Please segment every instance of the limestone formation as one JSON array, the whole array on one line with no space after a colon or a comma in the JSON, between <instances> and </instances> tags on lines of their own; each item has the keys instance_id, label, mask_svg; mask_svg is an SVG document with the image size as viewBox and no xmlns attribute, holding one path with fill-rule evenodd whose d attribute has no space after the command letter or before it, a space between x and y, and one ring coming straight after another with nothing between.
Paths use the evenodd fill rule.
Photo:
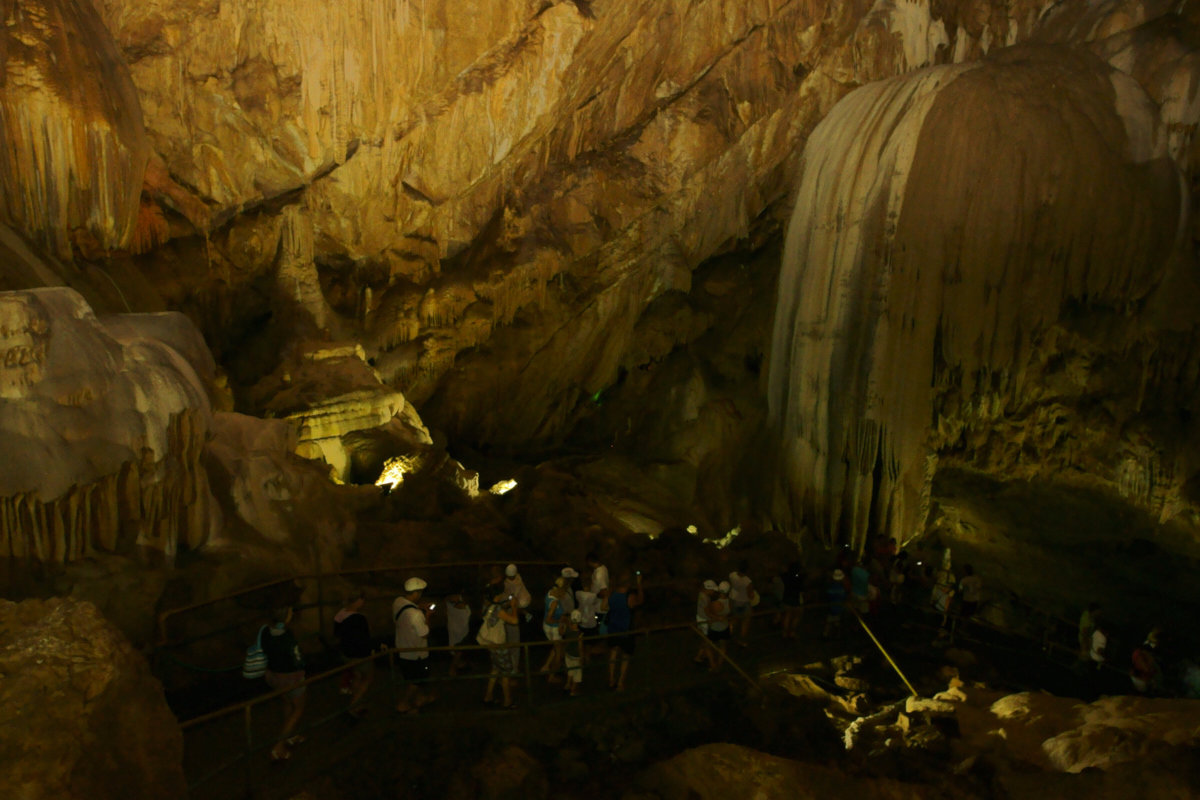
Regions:
<instances>
[{"instance_id":1,"label":"limestone formation","mask_svg":"<svg viewBox=\"0 0 1200 800\"><path fill-rule=\"evenodd\" d=\"M171 557L180 549L198 547L209 536L209 490L200 459L208 428L209 400L202 374L212 371L211 359L193 326L178 313L98 319L79 295L67 288L0 294L0 334L4 356L0 368L0 475L0 556L46 562L68 562L98 551L126 554L145 549Z\"/></svg>"},{"instance_id":2,"label":"limestone formation","mask_svg":"<svg viewBox=\"0 0 1200 800\"><path fill-rule=\"evenodd\" d=\"M0 218L67 258L79 244L89 253L127 246L134 241L144 169L151 150L143 128L138 96L126 64L93 5L75 0L36 0L5 5L0 65Z\"/></svg>"},{"instance_id":3,"label":"limestone formation","mask_svg":"<svg viewBox=\"0 0 1200 800\"><path fill-rule=\"evenodd\" d=\"M1111 483L1121 467L1122 428L1138 419L1145 399L1164 382L1168 406L1189 404L1198 388L1190 354L1174 352L1178 311L1196 298L1181 188L1191 163L1173 160L1166 133L1169 126L1138 82L1093 57L1070 48L1007 48L975 65L938 67L864 87L843 100L810 137L781 276L771 368L770 409L781 430L790 488L799 502L792 508L828 540L843 536L858 547L871 531L908 539L920 532L926 514L930 478L942 452L979 458L975 443L1003 421L1023 420L1024 438L1035 437L1033 408L1051 404L1064 379L1088 382L1091 393L1123 406L1116 425L1069 419L1083 410L1057 412L1098 439L1076 448L1076 467ZM1096 365L1080 365L1079 374L1056 377L1048 363L1073 356L1076 337L1102 350L1121 332L1130 351L1145 347L1141 386L1097 385ZM1021 463L1023 447L1034 465L1072 459L1066 437L1033 445L1015 441L1001 463ZM1174 461L1173 442L1151 440L1165 462ZM1187 337L1195 336L1194 320L1181 326Z\"/></svg>"},{"instance_id":4,"label":"limestone formation","mask_svg":"<svg viewBox=\"0 0 1200 800\"><path fill-rule=\"evenodd\" d=\"M55 599L17 603L0 600L0 747L0 795L25 800L113 797L157 799L188 794L183 772L183 736L142 656L88 603Z\"/></svg>"}]
</instances>

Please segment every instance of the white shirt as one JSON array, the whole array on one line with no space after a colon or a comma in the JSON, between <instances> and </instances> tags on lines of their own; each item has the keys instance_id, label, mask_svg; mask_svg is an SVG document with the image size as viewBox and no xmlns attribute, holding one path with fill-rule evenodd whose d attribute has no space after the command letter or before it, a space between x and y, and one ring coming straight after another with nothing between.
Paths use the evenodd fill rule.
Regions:
<instances>
[{"instance_id":1,"label":"white shirt","mask_svg":"<svg viewBox=\"0 0 1200 800\"><path fill-rule=\"evenodd\" d=\"M520 574L511 578L506 578L504 585L504 590L506 594L511 595L517 599L519 608L527 608L531 602L531 596L524 584Z\"/></svg>"},{"instance_id":2,"label":"white shirt","mask_svg":"<svg viewBox=\"0 0 1200 800\"><path fill-rule=\"evenodd\" d=\"M731 602L739 604L749 604L749 589L752 583L750 578L737 572L732 572L729 577L730 587L730 598Z\"/></svg>"},{"instance_id":3,"label":"white shirt","mask_svg":"<svg viewBox=\"0 0 1200 800\"><path fill-rule=\"evenodd\" d=\"M424 611L404 597L398 597L393 604L393 617L395 621L395 645L397 649L410 648L423 648L427 646L426 639L429 629ZM409 652L402 652L397 654L401 659L414 660L428 658L428 650L416 650ZM410 606L417 608L417 612L405 609Z\"/></svg>"},{"instance_id":4,"label":"white shirt","mask_svg":"<svg viewBox=\"0 0 1200 800\"><path fill-rule=\"evenodd\" d=\"M579 627L591 629L597 625L596 614L600 606L600 601L596 593L592 591L581 590L576 593L575 597L578 609L581 613L582 618Z\"/></svg>"},{"instance_id":5,"label":"white shirt","mask_svg":"<svg viewBox=\"0 0 1200 800\"><path fill-rule=\"evenodd\" d=\"M591 591L599 595L609 589L609 572L606 566L599 564L593 570L591 578Z\"/></svg>"},{"instance_id":6,"label":"white shirt","mask_svg":"<svg viewBox=\"0 0 1200 800\"><path fill-rule=\"evenodd\" d=\"M1107 637L1101 630L1097 629L1093 634L1091 644L1090 657L1093 662L1102 663L1105 659L1105 652L1107 644Z\"/></svg>"},{"instance_id":7,"label":"white shirt","mask_svg":"<svg viewBox=\"0 0 1200 800\"><path fill-rule=\"evenodd\" d=\"M448 636L450 645L458 644L466 638L468 634L471 611L469 604L460 609L452 602L446 607Z\"/></svg>"}]
</instances>

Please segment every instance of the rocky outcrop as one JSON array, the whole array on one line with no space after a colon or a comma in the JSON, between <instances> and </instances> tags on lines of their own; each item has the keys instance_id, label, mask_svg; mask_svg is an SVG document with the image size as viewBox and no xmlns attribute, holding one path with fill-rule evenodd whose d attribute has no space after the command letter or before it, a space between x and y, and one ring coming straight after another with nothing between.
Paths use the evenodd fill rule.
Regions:
<instances>
[{"instance_id":1,"label":"rocky outcrop","mask_svg":"<svg viewBox=\"0 0 1200 800\"><path fill-rule=\"evenodd\" d=\"M0 449L7 455L0 467L0 556L48 562L67 562L97 551L128 554L143 549L171 557L180 549L197 547L209 536L209 489L200 462L210 411L205 378L212 378L212 360L194 327L180 314L134 315L99 320L79 295L67 288L0 294Z\"/></svg>"},{"instance_id":2,"label":"rocky outcrop","mask_svg":"<svg viewBox=\"0 0 1200 800\"><path fill-rule=\"evenodd\" d=\"M834 797L883 798L894 800L938 797L942 794L932 788L885 779L855 778L833 768L784 759L734 744L710 744L687 751L667 761L649 768L639 779L639 784L663 800L684 800L691 797L706 800L733 797L788 797L803 800Z\"/></svg>"},{"instance_id":3,"label":"rocky outcrop","mask_svg":"<svg viewBox=\"0 0 1200 800\"><path fill-rule=\"evenodd\" d=\"M78 245L90 254L132 244L139 220L139 199L150 146L144 132L138 96L125 62L99 15L89 3L76 0L37 0L4 4L4 31L0 60L0 218L38 240L61 256L69 257Z\"/></svg>"},{"instance_id":4,"label":"rocky outcrop","mask_svg":"<svg viewBox=\"0 0 1200 800\"><path fill-rule=\"evenodd\" d=\"M142 656L87 603L55 599L17 603L0 600L0 715L0 795L26 800L110 797L145 798L185 797L187 789L182 767L183 736Z\"/></svg>"},{"instance_id":5,"label":"rocky outcrop","mask_svg":"<svg viewBox=\"0 0 1200 800\"><path fill-rule=\"evenodd\" d=\"M938 67L859 89L840 103L811 136L781 274L771 367L770 410L782 432L794 513L812 521L823 539L844 535L858 547L871 531L907 539L921 532L939 454L1051 472L1065 466L1113 485L1139 440L1150 445L1157 463L1175 463L1178 427L1166 438L1132 431L1191 405L1200 387L1193 355L1179 343L1195 340L1195 321L1180 318L1200 295L1192 273L1185 188L1191 157L1167 146L1171 125L1138 82L1088 54L1062 47L1004 49L977 65ZM1188 475L1172 475L1167 493L1178 496ZM1105 409L1098 417L1087 399Z\"/></svg>"}]
</instances>

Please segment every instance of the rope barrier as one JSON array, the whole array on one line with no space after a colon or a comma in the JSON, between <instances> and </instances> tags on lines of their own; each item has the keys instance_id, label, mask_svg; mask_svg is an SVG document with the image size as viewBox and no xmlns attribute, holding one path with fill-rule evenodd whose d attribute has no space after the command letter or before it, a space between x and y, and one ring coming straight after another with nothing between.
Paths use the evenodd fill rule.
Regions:
<instances>
[{"instance_id":1,"label":"rope barrier","mask_svg":"<svg viewBox=\"0 0 1200 800\"><path fill-rule=\"evenodd\" d=\"M851 611L867 634L910 691L913 697L920 697L918 693L899 667L871 630L857 609L851 607Z\"/></svg>"}]
</instances>

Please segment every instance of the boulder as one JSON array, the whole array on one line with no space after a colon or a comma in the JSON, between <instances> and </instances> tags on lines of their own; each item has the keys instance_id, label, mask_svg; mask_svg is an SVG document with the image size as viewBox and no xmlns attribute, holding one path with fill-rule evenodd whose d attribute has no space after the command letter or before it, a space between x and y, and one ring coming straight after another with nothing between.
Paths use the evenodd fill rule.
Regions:
<instances>
[{"instance_id":1,"label":"boulder","mask_svg":"<svg viewBox=\"0 0 1200 800\"><path fill-rule=\"evenodd\" d=\"M885 779L857 778L828 767L788 760L733 744L711 744L689 750L646 770L637 778L638 788L655 793L662 800L725 800L736 797L751 798L790 798L794 800L816 800L834 797L852 797L862 800L885 798L892 800L914 800L939 796L932 788Z\"/></svg>"},{"instance_id":2,"label":"boulder","mask_svg":"<svg viewBox=\"0 0 1200 800\"><path fill-rule=\"evenodd\" d=\"M15 603L0 600L0 749L0 796L30 800L60 800L116 797L149 800L186 797L187 789L182 767L183 736L142 656L89 603L53 599Z\"/></svg>"}]
</instances>

